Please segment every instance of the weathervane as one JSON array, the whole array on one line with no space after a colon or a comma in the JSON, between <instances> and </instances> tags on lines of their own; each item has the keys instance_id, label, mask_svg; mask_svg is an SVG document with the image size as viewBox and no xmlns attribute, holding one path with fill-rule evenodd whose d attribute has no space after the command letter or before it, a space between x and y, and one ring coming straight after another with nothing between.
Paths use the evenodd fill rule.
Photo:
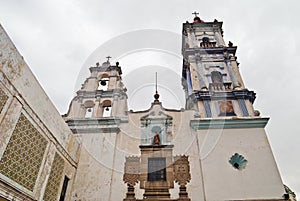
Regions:
<instances>
[{"instance_id":1,"label":"weathervane","mask_svg":"<svg viewBox=\"0 0 300 201\"><path fill-rule=\"evenodd\" d=\"M195 15L196 18L199 13L195 11L194 13L191 13Z\"/></svg>"}]
</instances>

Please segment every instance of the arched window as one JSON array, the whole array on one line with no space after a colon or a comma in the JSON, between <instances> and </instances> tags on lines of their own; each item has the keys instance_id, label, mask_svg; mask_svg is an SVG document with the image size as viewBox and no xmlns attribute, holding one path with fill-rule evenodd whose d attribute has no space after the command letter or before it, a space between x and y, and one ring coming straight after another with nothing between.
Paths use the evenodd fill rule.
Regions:
<instances>
[{"instance_id":1,"label":"arched window","mask_svg":"<svg viewBox=\"0 0 300 201\"><path fill-rule=\"evenodd\" d=\"M203 43L209 43L209 38L207 37L203 37L202 40Z\"/></svg>"},{"instance_id":2,"label":"arched window","mask_svg":"<svg viewBox=\"0 0 300 201\"><path fill-rule=\"evenodd\" d=\"M217 71L212 71L211 74L212 83L223 83L223 78L221 73Z\"/></svg>"},{"instance_id":3,"label":"arched window","mask_svg":"<svg viewBox=\"0 0 300 201\"><path fill-rule=\"evenodd\" d=\"M112 109L111 105L111 101L110 100L107 100L103 101L102 105L103 111L103 115L101 116L106 117L110 117L111 115L111 109Z\"/></svg>"},{"instance_id":4,"label":"arched window","mask_svg":"<svg viewBox=\"0 0 300 201\"><path fill-rule=\"evenodd\" d=\"M86 108L85 118L91 118L93 115L93 108L88 107L90 108Z\"/></svg>"},{"instance_id":5,"label":"arched window","mask_svg":"<svg viewBox=\"0 0 300 201\"><path fill-rule=\"evenodd\" d=\"M201 40L200 47L203 48L212 48L216 47L216 43L215 41L211 41L209 37L204 33L204 36L202 38L202 42Z\"/></svg>"},{"instance_id":6,"label":"arched window","mask_svg":"<svg viewBox=\"0 0 300 201\"><path fill-rule=\"evenodd\" d=\"M93 117L94 109L94 105L95 105L93 101L91 100L87 100L87 102L86 100L84 104L85 110L85 118L91 118Z\"/></svg>"},{"instance_id":7,"label":"arched window","mask_svg":"<svg viewBox=\"0 0 300 201\"><path fill-rule=\"evenodd\" d=\"M98 90L102 90L106 91L108 89L109 75L107 74L103 74L99 80L98 85Z\"/></svg>"}]
</instances>

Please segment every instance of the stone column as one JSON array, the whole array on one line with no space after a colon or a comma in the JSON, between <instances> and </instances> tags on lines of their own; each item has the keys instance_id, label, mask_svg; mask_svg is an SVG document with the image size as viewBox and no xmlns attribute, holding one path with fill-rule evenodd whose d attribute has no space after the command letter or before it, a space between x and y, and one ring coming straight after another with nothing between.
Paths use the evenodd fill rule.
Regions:
<instances>
[{"instance_id":1,"label":"stone column","mask_svg":"<svg viewBox=\"0 0 300 201\"><path fill-rule=\"evenodd\" d=\"M222 37L221 36L219 32L217 31L219 30L214 30L214 32L215 38L217 42L217 46L219 47L223 47L224 46Z\"/></svg>"},{"instance_id":2,"label":"stone column","mask_svg":"<svg viewBox=\"0 0 300 201\"><path fill-rule=\"evenodd\" d=\"M225 55L225 60L228 71L233 84L233 89L238 88L236 87L240 87L234 74L233 71L231 64L230 57L229 55Z\"/></svg>"},{"instance_id":3,"label":"stone column","mask_svg":"<svg viewBox=\"0 0 300 201\"><path fill-rule=\"evenodd\" d=\"M187 68L186 73L186 77L187 87L188 95L192 94L193 90L191 78L190 73L190 72Z\"/></svg>"},{"instance_id":4,"label":"stone column","mask_svg":"<svg viewBox=\"0 0 300 201\"><path fill-rule=\"evenodd\" d=\"M200 55L196 55L195 57L198 73L198 77L200 85L200 89L202 90L203 89L207 89L207 86L206 86L204 73L201 61Z\"/></svg>"},{"instance_id":5,"label":"stone column","mask_svg":"<svg viewBox=\"0 0 300 201\"><path fill-rule=\"evenodd\" d=\"M191 29L189 29L188 34L189 44L189 48L193 48L197 47L197 42L194 31L191 27Z\"/></svg>"}]
</instances>

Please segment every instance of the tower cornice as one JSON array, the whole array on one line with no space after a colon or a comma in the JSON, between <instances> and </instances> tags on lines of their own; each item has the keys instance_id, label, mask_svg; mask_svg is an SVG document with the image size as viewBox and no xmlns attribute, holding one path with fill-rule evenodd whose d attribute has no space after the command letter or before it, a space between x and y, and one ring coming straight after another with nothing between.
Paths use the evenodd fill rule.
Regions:
<instances>
[{"instance_id":1,"label":"tower cornice","mask_svg":"<svg viewBox=\"0 0 300 201\"><path fill-rule=\"evenodd\" d=\"M226 47L228 48L220 47L205 48L188 48L183 51L182 52L184 57L186 58L188 56L197 54L202 55L220 54L224 54L224 52L228 52L226 53L231 54L234 56L235 56L237 49L237 47L235 46L233 47Z\"/></svg>"},{"instance_id":2,"label":"tower cornice","mask_svg":"<svg viewBox=\"0 0 300 201\"><path fill-rule=\"evenodd\" d=\"M268 122L269 118L239 118L233 117L236 119L208 119L192 120L190 121L190 125L193 129L197 130L210 129L236 129L255 128L264 128Z\"/></svg>"},{"instance_id":3,"label":"tower cornice","mask_svg":"<svg viewBox=\"0 0 300 201\"><path fill-rule=\"evenodd\" d=\"M197 100L201 101L204 100L222 100L226 99L227 100L246 99L251 100L249 101L253 104L256 98L256 94L254 91L250 91L247 89L243 89L245 90L238 90L225 92L223 91L211 91L213 92L205 91L199 91L193 92L195 93L190 96L194 96Z\"/></svg>"},{"instance_id":4,"label":"tower cornice","mask_svg":"<svg viewBox=\"0 0 300 201\"><path fill-rule=\"evenodd\" d=\"M183 30L186 29L191 28L202 27L204 28L209 27L216 28L220 28L221 31L223 23L224 22L220 22L216 21L217 22L209 22L193 23L187 22L183 23Z\"/></svg>"}]
</instances>

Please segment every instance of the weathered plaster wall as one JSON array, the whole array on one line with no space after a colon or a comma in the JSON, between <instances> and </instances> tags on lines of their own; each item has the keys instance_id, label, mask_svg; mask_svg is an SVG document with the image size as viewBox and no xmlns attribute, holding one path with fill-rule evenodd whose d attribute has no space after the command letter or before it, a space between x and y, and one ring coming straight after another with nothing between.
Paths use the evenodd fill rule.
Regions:
<instances>
[{"instance_id":1,"label":"weathered plaster wall","mask_svg":"<svg viewBox=\"0 0 300 201\"><path fill-rule=\"evenodd\" d=\"M119 133L94 133L76 134L82 140L82 148L76 177L72 195L72 200L124 200L128 186L123 181L124 165L126 156L140 156L141 133L141 123L140 119L144 116L152 112L158 112L162 111L173 118L172 130L173 142L174 146L173 155L189 155L191 169L192 179L188 186L188 191L191 197L195 200L203 196L203 190L201 180L201 169L198 156L199 149L196 139L196 135L189 125L189 121L194 114L194 111L165 111L159 104L155 104L149 111L139 112L129 112L128 117L129 123L121 123ZM142 199L144 190L139 189L139 184L135 185L136 198ZM174 189L170 190L172 198L178 198L179 187L176 184Z\"/></svg>"},{"instance_id":2,"label":"weathered plaster wall","mask_svg":"<svg viewBox=\"0 0 300 201\"><path fill-rule=\"evenodd\" d=\"M128 123L121 123L119 133L111 133L83 134L80 136L84 148L82 150L78 170L72 195L73 199L90 200L121 200L125 197L126 191L126 185L122 180L122 176L124 172L125 156L140 156L140 140L142 131L141 118L153 112L157 113L161 111L165 114L173 118L172 132L174 149L173 150L173 155L188 155L190 164L191 174L191 180L186 187L191 200L233 200L256 199L281 199L284 192L283 185L265 133L264 128L255 128L239 129L235 128L217 129L195 130L190 127L190 120L194 118L194 111L189 110L183 111L176 111L164 110L159 104L155 104L150 110L142 112L129 112L128 117ZM248 161L245 169L237 170L229 163L230 157L236 153L243 155ZM139 184L135 184L136 197L141 199L144 191L139 188ZM170 191L172 198L178 198L178 184ZM227 119L235 120L235 118L228 117Z\"/></svg>"},{"instance_id":3,"label":"weathered plaster wall","mask_svg":"<svg viewBox=\"0 0 300 201\"><path fill-rule=\"evenodd\" d=\"M5 173L0 175L0 196L8 199L15 198L15 200L43 200L46 187L49 182L49 175L53 166L54 155L58 154L63 160L62 166L64 167L60 178L56 178L59 190L53 194L54 198L60 196L61 187L65 175L70 178L70 183L74 182L74 176L76 171L79 155L80 144L74 137L71 131L47 96L20 54L7 35L0 24L0 87L3 99L2 102L4 104L0 113L0 161L5 165L12 164L15 162L9 162L8 159L3 159L4 156L17 157L16 160L23 161L24 166L16 167L20 169L19 173L26 172L26 168L31 166L30 160L37 154L41 154L43 160L35 167L38 171L34 186L32 190L20 184L19 178L10 173L6 173L3 167L0 167L0 172ZM29 136L33 128L37 134L43 138L46 143L46 149L37 150L33 153L27 148L20 153L12 154L5 151L7 150L17 150L18 148L12 149L9 143L19 133ZM28 120L28 125L24 125L24 130L16 131L16 126L21 114ZM70 200L71 189L72 185L69 185L66 196L66 200ZM14 144L15 147L20 147L21 151L23 145ZM19 140L14 140L14 143L23 143ZM26 131L25 128L31 130Z\"/></svg>"},{"instance_id":4,"label":"weathered plaster wall","mask_svg":"<svg viewBox=\"0 0 300 201\"><path fill-rule=\"evenodd\" d=\"M284 190L281 178L270 147L267 137L263 128L250 128L248 129L215 129L198 131L196 134L200 143L200 150L199 154L201 158L205 190L205 194L208 200L229 200L252 199L278 199L282 197L284 193ZM246 167L243 169L235 169L229 162L230 158L236 153L242 155L247 161Z\"/></svg>"},{"instance_id":5,"label":"weathered plaster wall","mask_svg":"<svg viewBox=\"0 0 300 201\"><path fill-rule=\"evenodd\" d=\"M63 120L55 107L40 85L28 66L25 62L23 58L17 50L2 27L0 25L0 69L3 74L16 91L34 112L53 135L61 146L63 146L67 151L70 140L73 141L72 134L70 130ZM76 146L74 150L68 150L71 157L76 160Z\"/></svg>"}]
</instances>

